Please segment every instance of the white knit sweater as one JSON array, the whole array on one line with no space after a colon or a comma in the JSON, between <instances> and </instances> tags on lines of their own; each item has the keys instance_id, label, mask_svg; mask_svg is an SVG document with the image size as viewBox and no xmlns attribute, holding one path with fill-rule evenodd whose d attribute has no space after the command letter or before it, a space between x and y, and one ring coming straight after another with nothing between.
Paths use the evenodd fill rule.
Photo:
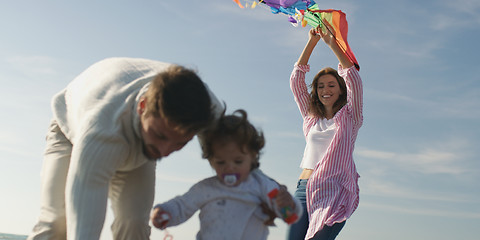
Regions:
<instances>
[{"instance_id":1,"label":"white knit sweater","mask_svg":"<svg viewBox=\"0 0 480 240\"><path fill-rule=\"evenodd\" d=\"M259 170L254 170L244 182L234 187L230 187L220 182L216 176L205 179L196 184L186 193L164 203L154 206L159 207L170 214L172 218L168 222L167 227L177 225L186 221L199 209L200 229L196 238L198 240L212 239L219 240L266 240L269 232L268 227L263 222L269 218L262 211L260 204L265 202L272 210L277 208L275 202L268 197L268 193L279 186L276 182L265 175ZM295 213L300 217L303 211L300 202L296 199L292 197L295 203Z\"/></svg>"},{"instance_id":2,"label":"white knit sweater","mask_svg":"<svg viewBox=\"0 0 480 240\"><path fill-rule=\"evenodd\" d=\"M63 90L54 96L52 103L54 117L62 131L73 145L65 192L66 196L66 210L69 239L92 239L99 236L104 222L109 188L109 182L116 171L129 171L147 163L148 159L143 155L140 131L140 121L136 109L138 101L146 90L151 80L160 72L164 71L170 64L151 60L126 58L111 58L100 61L88 68L77 77Z\"/></svg>"}]
</instances>

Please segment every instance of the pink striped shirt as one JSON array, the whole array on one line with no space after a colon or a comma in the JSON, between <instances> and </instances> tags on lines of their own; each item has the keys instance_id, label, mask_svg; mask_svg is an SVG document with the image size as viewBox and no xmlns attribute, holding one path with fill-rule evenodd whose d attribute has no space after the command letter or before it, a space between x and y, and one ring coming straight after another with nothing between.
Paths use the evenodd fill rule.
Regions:
<instances>
[{"instance_id":1,"label":"pink striped shirt","mask_svg":"<svg viewBox=\"0 0 480 240\"><path fill-rule=\"evenodd\" d=\"M307 196L307 207L310 221L305 240L311 238L326 225L330 226L336 223L342 222L351 216L357 207L359 202L358 174L352 157L356 138L363 121L362 106L363 108L363 91L362 82L358 72L355 67L343 69L339 63L338 72L344 78L347 88L347 104L338 111L333 118L337 127L337 131L334 136L331 143L324 156L316 165L313 173L308 180L306 192ZM290 86L302 116L303 120L303 131L306 138L312 126L318 121L318 117L314 117L308 114L309 98L309 92L305 80L305 75L310 69L309 65L299 65L295 64L290 80Z\"/></svg>"}]
</instances>

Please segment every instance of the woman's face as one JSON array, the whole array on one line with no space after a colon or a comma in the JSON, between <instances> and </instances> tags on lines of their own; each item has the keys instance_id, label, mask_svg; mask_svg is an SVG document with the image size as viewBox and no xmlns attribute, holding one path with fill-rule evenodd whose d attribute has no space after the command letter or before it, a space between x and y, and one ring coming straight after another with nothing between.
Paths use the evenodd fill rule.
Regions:
<instances>
[{"instance_id":1,"label":"woman's face","mask_svg":"<svg viewBox=\"0 0 480 240\"><path fill-rule=\"evenodd\" d=\"M334 104L339 98L339 97L342 93L339 85L336 78L331 74L327 74L325 75L320 76L317 82L317 95L320 101L328 110L328 108L332 109Z\"/></svg>"}]
</instances>

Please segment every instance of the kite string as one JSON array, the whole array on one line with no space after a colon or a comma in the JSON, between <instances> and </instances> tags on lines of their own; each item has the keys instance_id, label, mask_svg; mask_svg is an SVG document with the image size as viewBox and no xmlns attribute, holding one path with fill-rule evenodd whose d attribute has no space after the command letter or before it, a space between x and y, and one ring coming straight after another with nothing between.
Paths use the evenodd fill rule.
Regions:
<instances>
[{"instance_id":1,"label":"kite string","mask_svg":"<svg viewBox=\"0 0 480 240\"><path fill-rule=\"evenodd\" d=\"M337 45L339 45L344 52L346 52L346 48L345 50L342 45L340 43L336 37L336 36L325 23L322 18L319 18L319 19L321 22L325 27L326 30L327 28L327 30L333 37L337 43Z\"/></svg>"},{"instance_id":2,"label":"kite string","mask_svg":"<svg viewBox=\"0 0 480 240\"><path fill-rule=\"evenodd\" d=\"M340 43L336 37L336 36L329 28L325 23L322 18L319 18L319 19L325 27L334 38L337 43L337 44L353 63L353 60L348 53L344 47Z\"/></svg>"},{"instance_id":3,"label":"kite string","mask_svg":"<svg viewBox=\"0 0 480 240\"><path fill-rule=\"evenodd\" d=\"M321 22L333 37L337 43L337 44L347 56L351 62L355 64L354 60L352 58L346 50L340 43L336 37L336 36L327 26L321 17L318 16L318 14L314 14ZM311 11L310 9L309 11Z\"/></svg>"}]
</instances>

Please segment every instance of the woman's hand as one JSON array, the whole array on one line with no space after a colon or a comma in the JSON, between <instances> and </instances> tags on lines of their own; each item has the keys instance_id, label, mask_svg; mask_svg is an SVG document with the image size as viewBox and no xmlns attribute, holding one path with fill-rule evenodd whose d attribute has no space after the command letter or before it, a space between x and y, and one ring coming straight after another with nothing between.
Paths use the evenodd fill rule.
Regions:
<instances>
[{"instance_id":1,"label":"woman's hand","mask_svg":"<svg viewBox=\"0 0 480 240\"><path fill-rule=\"evenodd\" d=\"M318 34L319 28L319 27L315 28L310 29L309 34L309 40L314 42L316 43L320 40L321 36Z\"/></svg>"},{"instance_id":2,"label":"woman's hand","mask_svg":"<svg viewBox=\"0 0 480 240\"><path fill-rule=\"evenodd\" d=\"M323 40L328 46L332 47L332 45L337 45L336 40L334 32L334 28L331 26L329 22L325 20L321 20L324 27L317 26L315 30L320 36Z\"/></svg>"},{"instance_id":3,"label":"woman's hand","mask_svg":"<svg viewBox=\"0 0 480 240\"><path fill-rule=\"evenodd\" d=\"M324 19L322 19L322 24L323 22L324 27L317 27L316 29L325 43L327 44L336 56L343 68L349 68L353 66L353 64L345 53L337 43L334 29L330 24L329 22Z\"/></svg>"}]
</instances>

